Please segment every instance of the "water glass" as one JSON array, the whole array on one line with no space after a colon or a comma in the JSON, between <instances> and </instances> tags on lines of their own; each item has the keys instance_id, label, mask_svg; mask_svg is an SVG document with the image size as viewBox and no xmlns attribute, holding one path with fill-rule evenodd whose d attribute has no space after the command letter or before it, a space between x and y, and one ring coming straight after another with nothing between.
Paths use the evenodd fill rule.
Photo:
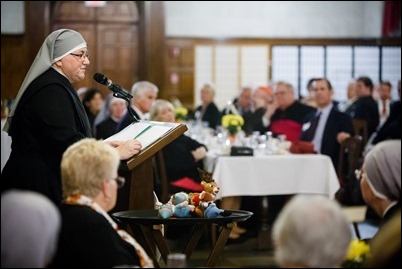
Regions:
<instances>
[{"instance_id":1,"label":"water glass","mask_svg":"<svg viewBox=\"0 0 402 269\"><path fill-rule=\"evenodd\" d=\"M186 268L187 264L186 258L186 254L182 253L169 253L167 257L167 268Z\"/></svg>"}]
</instances>

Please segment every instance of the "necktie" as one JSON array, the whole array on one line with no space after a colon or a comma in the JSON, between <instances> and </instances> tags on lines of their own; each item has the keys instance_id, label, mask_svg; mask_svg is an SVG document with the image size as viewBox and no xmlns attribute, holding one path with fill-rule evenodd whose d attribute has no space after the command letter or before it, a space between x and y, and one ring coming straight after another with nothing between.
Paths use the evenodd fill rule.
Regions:
<instances>
[{"instance_id":1,"label":"necktie","mask_svg":"<svg viewBox=\"0 0 402 269\"><path fill-rule=\"evenodd\" d=\"M387 111L386 101L384 99L382 102L382 116L385 116L386 115Z\"/></svg>"},{"instance_id":2,"label":"necktie","mask_svg":"<svg viewBox=\"0 0 402 269\"><path fill-rule=\"evenodd\" d=\"M310 123L310 126L308 130L306 130L303 139L305 141L312 141L314 137L319 121L321 114L321 112L320 112L316 114Z\"/></svg>"}]
</instances>

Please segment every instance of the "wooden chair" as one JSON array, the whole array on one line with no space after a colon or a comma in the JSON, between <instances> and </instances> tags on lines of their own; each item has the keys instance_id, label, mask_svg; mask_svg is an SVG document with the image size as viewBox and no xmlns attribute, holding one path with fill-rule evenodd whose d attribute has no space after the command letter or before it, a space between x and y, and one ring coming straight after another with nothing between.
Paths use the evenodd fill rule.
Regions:
<instances>
[{"instance_id":1,"label":"wooden chair","mask_svg":"<svg viewBox=\"0 0 402 269\"><path fill-rule=\"evenodd\" d=\"M367 121L363 119L352 119L352 122L354 130L355 136L360 136L362 139L362 147L363 149L368 140L368 130Z\"/></svg>"},{"instance_id":2,"label":"wooden chair","mask_svg":"<svg viewBox=\"0 0 402 269\"><path fill-rule=\"evenodd\" d=\"M354 174L355 170L360 168L361 163L360 162L362 151L363 143L362 138L358 136L353 136L355 137L350 137L344 140L341 145L340 148L338 163L337 171L337 175L340 180L341 187L346 183L347 178L355 178Z\"/></svg>"},{"instance_id":3,"label":"wooden chair","mask_svg":"<svg viewBox=\"0 0 402 269\"><path fill-rule=\"evenodd\" d=\"M362 140L360 136L355 136L345 139L342 143L340 149L338 163L337 174L341 187L337 194L337 198L339 202L345 205L352 205L361 204L362 202L359 185L359 183L356 179L355 174L356 169L360 169L361 165L363 144Z\"/></svg>"}]
</instances>

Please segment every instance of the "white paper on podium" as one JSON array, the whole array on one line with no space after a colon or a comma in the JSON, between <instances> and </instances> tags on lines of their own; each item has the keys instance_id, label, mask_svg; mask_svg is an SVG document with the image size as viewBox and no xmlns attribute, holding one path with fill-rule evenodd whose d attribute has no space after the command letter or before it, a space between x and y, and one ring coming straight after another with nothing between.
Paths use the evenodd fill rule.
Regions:
<instances>
[{"instance_id":1,"label":"white paper on podium","mask_svg":"<svg viewBox=\"0 0 402 269\"><path fill-rule=\"evenodd\" d=\"M122 130L118 133L107 138L105 141L126 141L130 139L135 139L139 141L142 146L142 150L149 146L163 136L168 132L180 124L178 123L169 123L154 121L138 121L140 122L133 123L128 126Z\"/></svg>"}]
</instances>

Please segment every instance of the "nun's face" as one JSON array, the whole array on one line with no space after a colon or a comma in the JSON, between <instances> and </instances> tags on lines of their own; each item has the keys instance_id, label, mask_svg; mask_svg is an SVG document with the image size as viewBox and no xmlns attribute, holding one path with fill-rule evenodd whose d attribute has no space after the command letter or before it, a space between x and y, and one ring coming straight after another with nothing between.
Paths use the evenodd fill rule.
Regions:
<instances>
[{"instance_id":1,"label":"nun's face","mask_svg":"<svg viewBox=\"0 0 402 269\"><path fill-rule=\"evenodd\" d=\"M86 47L81 49L73 52L64 57L59 61L56 64L61 70L71 83L75 83L83 80L85 77L86 68L89 66L90 62Z\"/></svg>"}]
</instances>

